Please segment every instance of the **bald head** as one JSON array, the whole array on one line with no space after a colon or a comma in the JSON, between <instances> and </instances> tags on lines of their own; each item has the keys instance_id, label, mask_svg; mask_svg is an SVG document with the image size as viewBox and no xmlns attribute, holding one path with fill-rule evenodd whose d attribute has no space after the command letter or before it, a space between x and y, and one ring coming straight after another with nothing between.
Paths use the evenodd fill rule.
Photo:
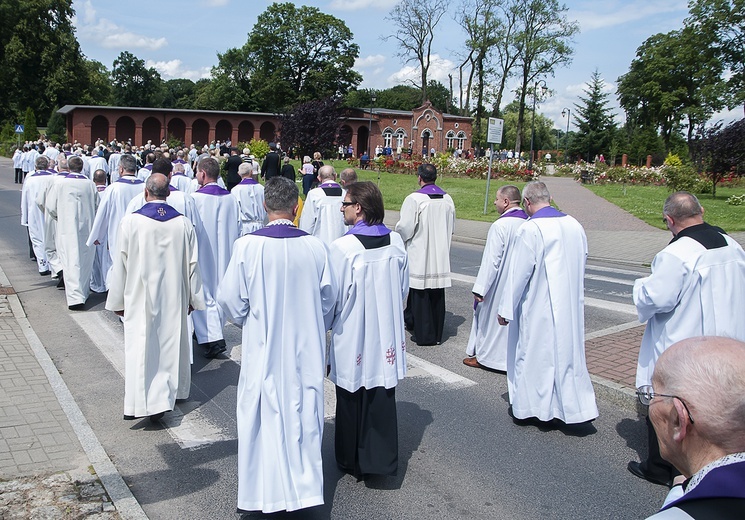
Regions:
<instances>
[{"instance_id":1,"label":"bald head","mask_svg":"<svg viewBox=\"0 0 745 520\"><path fill-rule=\"evenodd\" d=\"M170 192L169 183L167 176L160 173L152 173L147 179L145 186L145 198L147 202L156 200L165 201Z\"/></svg>"},{"instance_id":2,"label":"bald head","mask_svg":"<svg viewBox=\"0 0 745 520\"><path fill-rule=\"evenodd\" d=\"M346 168L340 172L340 184L343 186L347 186L358 181L358 177L356 171L352 168Z\"/></svg>"},{"instance_id":3,"label":"bald head","mask_svg":"<svg viewBox=\"0 0 745 520\"><path fill-rule=\"evenodd\" d=\"M680 341L666 350L657 361L652 381L655 392L679 396L684 399L695 422L694 432L708 445L726 454L745 451L745 343L733 339L720 337L697 337Z\"/></svg>"},{"instance_id":4,"label":"bald head","mask_svg":"<svg viewBox=\"0 0 745 520\"><path fill-rule=\"evenodd\" d=\"M335 180L336 174L334 167L330 165L325 165L320 167L318 171L318 175L319 179L323 182L324 181Z\"/></svg>"}]
</instances>

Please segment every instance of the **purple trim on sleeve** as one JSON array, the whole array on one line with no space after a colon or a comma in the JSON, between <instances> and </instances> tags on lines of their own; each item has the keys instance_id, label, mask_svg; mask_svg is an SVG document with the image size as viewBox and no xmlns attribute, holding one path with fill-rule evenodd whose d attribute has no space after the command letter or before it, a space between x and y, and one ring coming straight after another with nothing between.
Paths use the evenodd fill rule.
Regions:
<instances>
[{"instance_id":1,"label":"purple trim on sleeve","mask_svg":"<svg viewBox=\"0 0 745 520\"><path fill-rule=\"evenodd\" d=\"M307 233L293 226L285 225L274 225L270 226L267 226L249 234L253 235L274 238L295 238L309 235Z\"/></svg>"},{"instance_id":2,"label":"purple trim on sleeve","mask_svg":"<svg viewBox=\"0 0 745 520\"><path fill-rule=\"evenodd\" d=\"M240 185L254 185L259 184L258 181L257 181L252 178L245 178L244 180L243 178L239 184Z\"/></svg>"},{"instance_id":3,"label":"purple trim on sleeve","mask_svg":"<svg viewBox=\"0 0 745 520\"><path fill-rule=\"evenodd\" d=\"M537 211L532 215L531 219L542 218L548 218L563 217L568 215L561 212L550 206L547 206Z\"/></svg>"},{"instance_id":4,"label":"purple trim on sleeve","mask_svg":"<svg viewBox=\"0 0 745 520\"><path fill-rule=\"evenodd\" d=\"M197 191L197 193L204 193L204 194L220 196L229 195L230 193L229 191L221 187L215 183L211 183L204 186Z\"/></svg>"},{"instance_id":5,"label":"purple trim on sleeve","mask_svg":"<svg viewBox=\"0 0 745 520\"><path fill-rule=\"evenodd\" d=\"M157 221L165 222L181 215L176 209L164 202L148 202L141 208L134 212L142 215Z\"/></svg>"},{"instance_id":6,"label":"purple trim on sleeve","mask_svg":"<svg viewBox=\"0 0 745 520\"><path fill-rule=\"evenodd\" d=\"M435 184L427 184L420 189L416 192L428 195L443 195L447 193Z\"/></svg>"},{"instance_id":7,"label":"purple trim on sleeve","mask_svg":"<svg viewBox=\"0 0 745 520\"><path fill-rule=\"evenodd\" d=\"M144 181L135 177L131 176L123 176L116 180L116 182L131 184L131 185L142 184L144 183Z\"/></svg>"},{"instance_id":8,"label":"purple trim on sleeve","mask_svg":"<svg viewBox=\"0 0 745 520\"><path fill-rule=\"evenodd\" d=\"M384 236L390 234L391 231L383 224L369 225L365 221L360 221L351 228L345 235L379 236Z\"/></svg>"},{"instance_id":9,"label":"purple trim on sleeve","mask_svg":"<svg viewBox=\"0 0 745 520\"><path fill-rule=\"evenodd\" d=\"M507 212L500 216L500 218L514 218L527 219L529 218L527 214L521 209L511 211Z\"/></svg>"}]
</instances>

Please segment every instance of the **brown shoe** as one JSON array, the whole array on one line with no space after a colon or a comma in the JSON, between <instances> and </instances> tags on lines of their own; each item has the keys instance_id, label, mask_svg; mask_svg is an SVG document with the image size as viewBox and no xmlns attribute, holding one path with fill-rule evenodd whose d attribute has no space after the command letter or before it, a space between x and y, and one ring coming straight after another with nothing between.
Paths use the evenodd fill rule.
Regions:
<instances>
[{"instance_id":1,"label":"brown shoe","mask_svg":"<svg viewBox=\"0 0 745 520\"><path fill-rule=\"evenodd\" d=\"M478 362L476 357L475 356L473 357L467 357L463 359L463 364L470 367L475 368L487 368Z\"/></svg>"}]
</instances>

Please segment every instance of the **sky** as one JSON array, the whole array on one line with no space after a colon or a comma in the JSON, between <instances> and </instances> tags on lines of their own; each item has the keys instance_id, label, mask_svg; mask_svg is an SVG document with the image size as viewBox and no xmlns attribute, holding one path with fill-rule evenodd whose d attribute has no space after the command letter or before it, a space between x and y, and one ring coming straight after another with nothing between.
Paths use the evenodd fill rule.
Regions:
<instances>
[{"instance_id":1,"label":"sky","mask_svg":"<svg viewBox=\"0 0 745 520\"><path fill-rule=\"evenodd\" d=\"M209 76L211 68L217 64L217 55L230 48L243 46L258 15L274 2L263 0L165 0L155 1L74 0L76 34L85 55L102 63L110 69L120 52L127 50L159 71L164 80L179 78L199 79ZM618 77L627 72L637 48L651 35L681 28L687 13L687 0L566 0L568 19L579 22L581 32L575 37L573 62L567 67L557 69L554 76L545 78L551 96L539 104L538 111L553 121L555 127L566 131L567 121L561 114L566 107L571 111L573 126L575 107L593 72L597 69L605 82L618 123L624 119L615 94ZM382 38L393 33L393 25L385 19L398 0L319 0L294 3L315 7L344 21L353 34L360 51L354 67L365 78L359 88L385 89L418 77L416 68L397 57L394 40L386 41ZM449 86L448 74L453 74L457 84L458 57L463 51L464 34L454 19L461 0L453 0L448 13L437 28L429 77ZM715 114L713 119L727 122L741 117L742 109ZM518 83L514 82L508 87L513 91ZM515 94L508 94L507 103L513 99Z\"/></svg>"}]
</instances>

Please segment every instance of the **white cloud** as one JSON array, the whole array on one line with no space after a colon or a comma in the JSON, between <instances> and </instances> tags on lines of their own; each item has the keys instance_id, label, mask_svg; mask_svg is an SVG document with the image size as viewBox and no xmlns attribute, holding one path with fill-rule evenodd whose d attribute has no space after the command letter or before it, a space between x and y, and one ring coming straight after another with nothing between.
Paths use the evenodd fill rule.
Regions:
<instances>
[{"instance_id":1,"label":"white cloud","mask_svg":"<svg viewBox=\"0 0 745 520\"><path fill-rule=\"evenodd\" d=\"M446 86L449 86L449 80L448 75L452 73L457 68L454 62L437 54L432 54L430 58L431 63L428 73L428 80L436 80ZM417 84L421 82L421 70L419 66L405 65L404 67L390 75L387 79L389 86L401 84L411 84L413 80Z\"/></svg>"},{"instance_id":2,"label":"white cloud","mask_svg":"<svg viewBox=\"0 0 745 520\"><path fill-rule=\"evenodd\" d=\"M610 0L602 2L586 2L586 9L572 9L569 18L579 22L582 31L610 28L628 23L645 19L656 15L681 12L687 12L687 0L637 0L629 1Z\"/></svg>"},{"instance_id":3,"label":"white cloud","mask_svg":"<svg viewBox=\"0 0 745 520\"><path fill-rule=\"evenodd\" d=\"M374 8L377 10L387 10L397 4L400 0L333 0L328 5L329 9L333 9L343 11L354 11L369 8Z\"/></svg>"},{"instance_id":4,"label":"white cloud","mask_svg":"<svg viewBox=\"0 0 745 520\"><path fill-rule=\"evenodd\" d=\"M215 7L224 6L228 4L230 0L205 0L205 4L209 7Z\"/></svg>"},{"instance_id":5,"label":"white cloud","mask_svg":"<svg viewBox=\"0 0 745 520\"><path fill-rule=\"evenodd\" d=\"M156 69L165 80L177 78L185 78L194 81L205 78L209 78L211 69L208 67L203 67L197 70L187 69L181 60L177 59L167 61L160 61L146 60L146 67Z\"/></svg>"},{"instance_id":6,"label":"white cloud","mask_svg":"<svg viewBox=\"0 0 745 520\"><path fill-rule=\"evenodd\" d=\"M166 37L154 38L127 31L108 19L98 17L92 4L91 0L86 0L78 10L83 15L76 15L73 22L80 37L105 48L120 49L138 49L157 50L169 44Z\"/></svg>"},{"instance_id":7,"label":"white cloud","mask_svg":"<svg viewBox=\"0 0 745 520\"><path fill-rule=\"evenodd\" d=\"M370 55L363 58L358 58L355 60L354 67L356 69L362 69L370 67L378 67L384 64L387 58L384 55L378 54L376 55Z\"/></svg>"}]
</instances>

